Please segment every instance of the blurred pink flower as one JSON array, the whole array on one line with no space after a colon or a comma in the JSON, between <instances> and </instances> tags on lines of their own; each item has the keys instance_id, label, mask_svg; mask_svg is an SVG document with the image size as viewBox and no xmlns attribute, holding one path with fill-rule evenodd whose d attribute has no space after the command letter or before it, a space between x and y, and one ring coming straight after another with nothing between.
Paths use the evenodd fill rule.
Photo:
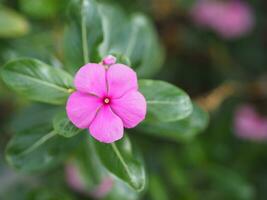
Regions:
<instances>
[{"instance_id":1,"label":"blurred pink flower","mask_svg":"<svg viewBox=\"0 0 267 200\"><path fill-rule=\"evenodd\" d=\"M267 138L267 117L260 116L251 105L244 105L239 107L238 107L235 113L234 119L234 123L235 133L236 133L238 137L251 140L257 141L266 140Z\"/></svg>"},{"instance_id":2,"label":"blurred pink flower","mask_svg":"<svg viewBox=\"0 0 267 200\"><path fill-rule=\"evenodd\" d=\"M72 163L68 163L65 168L65 174L67 183L72 190L73 188L73 190L89 197L100 198L102 198L106 196L111 190L113 186L113 181L111 177L107 177L103 179L101 183L94 188L88 189L84 181L78 167Z\"/></svg>"},{"instance_id":3,"label":"blurred pink flower","mask_svg":"<svg viewBox=\"0 0 267 200\"><path fill-rule=\"evenodd\" d=\"M143 95L138 91L137 74L129 67L122 64L115 64L116 60L113 56L107 56L101 64L89 63L79 69L75 77L74 84L77 90L71 94L67 102L66 108L68 117L74 125L81 129L88 128L91 135L96 139L102 142L111 143L122 138L123 134L123 127L128 128L133 128L145 118L146 112L146 101Z\"/></svg>"},{"instance_id":4,"label":"blurred pink flower","mask_svg":"<svg viewBox=\"0 0 267 200\"><path fill-rule=\"evenodd\" d=\"M254 24L254 18L250 6L244 2L240 0L219 1L217 0L198 0L196 4L192 7L191 13L192 17L196 24L206 27L210 28L216 32L221 36L225 38L237 38L242 36L248 33L252 28Z\"/></svg>"}]
</instances>

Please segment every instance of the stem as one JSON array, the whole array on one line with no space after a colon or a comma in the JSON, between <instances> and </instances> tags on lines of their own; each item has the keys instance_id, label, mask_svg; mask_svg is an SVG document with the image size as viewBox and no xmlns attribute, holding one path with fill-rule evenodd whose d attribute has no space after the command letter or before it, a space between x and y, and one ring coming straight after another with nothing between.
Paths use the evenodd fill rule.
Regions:
<instances>
[{"instance_id":1,"label":"stem","mask_svg":"<svg viewBox=\"0 0 267 200\"><path fill-rule=\"evenodd\" d=\"M89 60L89 50L87 44L88 44L87 39L86 21L86 18L84 14L84 10L86 9L87 5L84 0L82 2L81 19L81 24L82 38L82 42L83 54L84 62L85 64L89 62L90 58Z\"/></svg>"}]
</instances>

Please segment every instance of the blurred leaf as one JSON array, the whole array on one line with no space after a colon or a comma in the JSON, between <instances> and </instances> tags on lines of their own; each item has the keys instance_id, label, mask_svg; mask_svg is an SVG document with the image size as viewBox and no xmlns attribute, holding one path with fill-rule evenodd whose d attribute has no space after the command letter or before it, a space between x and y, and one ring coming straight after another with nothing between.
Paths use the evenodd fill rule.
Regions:
<instances>
[{"instance_id":1,"label":"blurred leaf","mask_svg":"<svg viewBox=\"0 0 267 200\"><path fill-rule=\"evenodd\" d=\"M137 191L143 191L145 184L145 173L144 164L140 152L134 147L132 145L128 137L124 136L124 138L115 143L109 144L101 143L93 139L96 152L103 165L113 174L119 178L123 181L127 183Z\"/></svg>"},{"instance_id":2,"label":"blurred leaf","mask_svg":"<svg viewBox=\"0 0 267 200\"><path fill-rule=\"evenodd\" d=\"M19 37L25 35L29 30L29 25L25 18L19 14L12 10L4 7L0 5L0 38L10 38Z\"/></svg>"},{"instance_id":3,"label":"blurred leaf","mask_svg":"<svg viewBox=\"0 0 267 200\"><path fill-rule=\"evenodd\" d=\"M164 122L168 122L180 120L187 117L191 114L192 110L192 105L189 96L183 91L175 86L163 81L145 80L139 80L139 88L142 93L146 98L148 110L147 111L146 121L151 121L155 120Z\"/></svg>"},{"instance_id":4,"label":"blurred leaf","mask_svg":"<svg viewBox=\"0 0 267 200\"><path fill-rule=\"evenodd\" d=\"M209 167L206 171L212 183L212 190L214 186L217 190L221 191L224 198L223 199L244 200L249 200L254 199L254 190L253 185L252 185L243 178L242 175L235 171L219 166L211 166L213 167Z\"/></svg>"},{"instance_id":5,"label":"blurred leaf","mask_svg":"<svg viewBox=\"0 0 267 200\"><path fill-rule=\"evenodd\" d=\"M72 77L67 73L60 69L54 68L40 61L33 59L21 58L7 63L1 71L1 76L3 80L9 87L15 91L24 95L29 99L41 102L55 104L64 104L66 100L69 95L69 91L72 87Z\"/></svg>"},{"instance_id":6,"label":"blurred leaf","mask_svg":"<svg viewBox=\"0 0 267 200\"><path fill-rule=\"evenodd\" d=\"M82 130L77 128L71 123L66 115L66 112L64 111L55 116L55 118L53 120L53 127L55 132L60 135L68 138L71 137L72 137L80 133Z\"/></svg>"},{"instance_id":7,"label":"blurred leaf","mask_svg":"<svg viewBox=\"0 0 267 200\"><path fill-rule=\"evenodd\" d=\"M92 142L87 139L89 138L85 138L79 148L79 151L75 155L74 159L68 164L74 166L73 170L77 170L77 174L79 175L82 182L82 185L86 185L86 192L89 192L92 196L100 198L106 200L118 200L118 199L137 200L139 195L139 194L129 186L122 181L116 178L108 171L106 169L101 163L95 152L95 150L92 146ZM99 190L105 181L106 183L108 179L111 186L110 190L106 190L101 192ZM105 185L109 188L110 186ZM88 137L90 136L85 135Z\"/></svg>"},{"instance_id":8,"label":"blurred leaf","mask_svg":"<svg viewBox=\"0 0 267 200\"><path fill-rule=\"evenodd\" d=\"M49 125L40 125L23 131L16 134L10 141L7 146L6 151L6 158L9 164L16 169L20 171L26 172L30 172L41 171L52 167L60 163L66 156L77 144L79 137L77 137L74 139L66 139L62 137L56 135L56 134Z\"/></svg>"},{"instance_id":9,"label":"blurred leaf","mask_svg":"<svg viewBox=\"0 0 267 200\"><path fill-rule=\"evenodd\" d=\"M128 17L120 7L109 4L97 3L93 0L72 0L69 10L69 14L70 18L67 26L65 32L64 48L66 60L72 71L76 70L84 64L92 61L99 62L104 57L110 54L121 57L128 57L132 66L137 72L140 77L148 77L156 73L162 64L164 55L154 28L151 22L144 16L140 14L135 14Z\"/></svg>"},{"instance_id":10,"label":"blurred leaf","mask_svg":"<svg viewBox=\"0 0 267 200\"><path fill-rule=\"evenodd\" d=\"M27 200L74 200L74 197L67 191L62 189L60 190L56 190L49 187L45 188L37 188L33 190L26 195L27 196Z\"/></svg>"},{"instance_id":11,"label":"blurred leaf","mask_svg":"<svg viewBox=\"0 0 267 200\"><path fill-rule=\"evenodd\" d=\"M140 77L148 77L154 75L158 70L161 66L163 61L163 52L162 48L159 43L155 30L151 22L144 16L140 14L135 14L130 17L125 14L123 10L116 6L109 4L99 4L99 10L101 15L103 26L104 35L104 39L99 48L100 54L103 57L110 54L123 54L129 58L132 66L137 72Z\"/></svg>"},{"instance_id":12,"label":"blurred leaf","mask_svg":"<svg viewBox=\"0 0 267 200\"><path fill-rule=\"evenodd\" d=\"M149 193L151 197L151 199L156 200L168 200L168 192L167 192L165 183L162 180L159 175L153 174L154 175L150 175L149 190L150 191Z\"/></svg>"},{"instance_id":13,"label":"blurred leaf","mask_svg":"<svg viewBox=\"0 0 267 200\"><path fill-rule=\"evenodd\" d=\"M163 123L165 122L157 123L153 122L145 121L138 126L138 130L143 131L141 132L147 133L154 136L166 138L171 139L178 141L184 140L188 140L192 139L195 135L199 133L205 129L208 123L209 119L208 114L195 104L193 108L193 112L186 118L178 121Z\"/></svg>"},{"instance_id":14,"label":"blurred leaf","mask_svg":"<svg viewBox=\"0 0 267 200\"><path fill-rule=\"evenodd\" d=\"M21 10L28 15L37 19L43 19L55 17L58 13L62 7L66 3L62 0L20 0L19 3Z\"/></svg>"},{"instance_id":15,"label":"blurred leaf","mask_svg":"<svg viewBox=\"0 0 267 200\"><path fill-rule=\"evenodd\" d=\"M64 38L64 57L67 65L72 72L75 71L85 63L92 62L99 62L99 58L97 50L98 45L102 40L103 35L101 21L98 10L96 2L93 0L71 0L68 11L68 23L65 29Z\"/></svg>"},{"instance_id":16,"label":"blurred leaf","mask_svg":"<svg viewBox=\"0 0 267 200\"><path fill-rule=\"evenodd\" d=\"M23 130L28 129L31 127L39 125L44 124L52 123L52 120L53 116L61 109L57 106L36 103L28 106L20 110L15 113L13 118L10 123L10 129L14 132L19 132Z\"/></svg>"}]
</instances>

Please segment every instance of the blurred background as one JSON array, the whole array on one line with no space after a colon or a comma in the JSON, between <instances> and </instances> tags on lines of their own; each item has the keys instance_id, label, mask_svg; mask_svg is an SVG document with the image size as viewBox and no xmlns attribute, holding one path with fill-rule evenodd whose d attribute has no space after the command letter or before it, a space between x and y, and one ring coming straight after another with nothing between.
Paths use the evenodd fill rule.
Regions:
<instances>
[{"instance_id":1,"label":"blurred background","mask_svg":"<svg viewBox=\"0 0 267 200\"><path fill-rule=\"evenodd\" d=\"M162 200L168 199L195 200L267 200L267 194L267 67L267 2L259 0L106 0L113 4L117 4L129 13L136 12L142 12L151 18L155 26L161 42L165 49L165 61L161 70L155 78L168 81L182 88L203 108L210 114L210 121L208 127L200 134L188 141L180 142L165 141L158 138L145 138L141 147L145 155L145 159L150 178L148 188L142 195L142 199ZM0 0L0 67L9 60L20 56L34 57L56 66L62 65L62 38L67 4L69 0ZM102 195L93 197L79 191L69 176L73 173L70 166L65 166L66 172L61 168L36 175L27 175L16 172L7 166L3 155L6 144L14 132L20 129L26 124L39 119L33 114L37 112L40 105L36 105L35 110L27 110L28 115L33 117L26 122L21 122L20 115L27 108L28 102L13 94L0 81L0 199L6 200L35 199L96 199L104 196ZM48 117L52 115L48 111L39 117Z\"/></svg>"}]
</instances>

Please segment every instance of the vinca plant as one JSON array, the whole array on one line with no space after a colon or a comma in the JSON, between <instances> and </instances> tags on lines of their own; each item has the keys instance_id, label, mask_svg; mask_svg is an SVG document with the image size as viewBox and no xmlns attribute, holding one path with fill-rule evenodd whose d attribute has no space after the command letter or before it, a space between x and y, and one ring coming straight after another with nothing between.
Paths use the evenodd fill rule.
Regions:
<instances>
[{"instance_id":1,"label":"vinca plant","mask_svg":"<svg viewBox=\"0 0 267 200\"><path fill-rule=\"evenodd\" d=\"M66 171L68 184L78 193L91 198L118 199L140 199L145 196L152 184L156 187L155 170L158 166L153 164L156 157L160 160L164 152L168 152L169 148L165 141L175 144L188 142L205 129L208 122L207 113L190 99L189 95L182 89L170 83L164 81L157 75L164 62L164 50L160 42L154 25L147 16L141 13L129 13L116 4L93 0L71 0L66 8L67 12L64 21L64 30L60 34L62 54L57 61L51 62L41 56L15 56L2 67L0 73L2 82L11 91L14 98L23 100L27 106L18 113L13 123L15 131L8 143L5 150L5 158L9 166L20 173L36 177L58 169ZM37 45L32 45L32 51L38 53L39 49L35 46L42 46L42 38L36 37ZM71 199L67 192L57 199Z\"/></svg>"}]
</instances>

